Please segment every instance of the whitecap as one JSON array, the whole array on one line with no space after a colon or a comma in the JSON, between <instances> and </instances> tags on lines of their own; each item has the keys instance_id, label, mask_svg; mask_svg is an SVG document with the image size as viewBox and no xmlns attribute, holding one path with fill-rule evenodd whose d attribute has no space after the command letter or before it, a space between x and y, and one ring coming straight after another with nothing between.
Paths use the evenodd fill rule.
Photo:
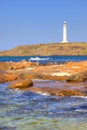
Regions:
<instances>
[{"instance_id":1,"label":"whitecap","mask_svg":"<svg viewBox=\"0 0 87 130\"><path fill-rule=\"evenodd\" d=\"M79 112L87 112L87 110L85 109L77 109L74 111Z\"/></svg>"},{"instance_id":2,"label":"whitecap","mask_svg":"<svg viewBox=\"0 0 87 130\"><path fill-rule=\"evenodd\" d=\"M45 58L35 57L31 57L29 60L29 61L33 61L44 60L49 60L49 58Z\"/></svg>"},{"instance_id":3,"label":"whitecap","mask_svg":"<svg viewBox=\"0 0 87 130\"><path fill-rule=\"evenodd\" d=\"M70 97L81 98L85 98L86 100L87 96L72 96Z\"/></svg>"}]
</instances>

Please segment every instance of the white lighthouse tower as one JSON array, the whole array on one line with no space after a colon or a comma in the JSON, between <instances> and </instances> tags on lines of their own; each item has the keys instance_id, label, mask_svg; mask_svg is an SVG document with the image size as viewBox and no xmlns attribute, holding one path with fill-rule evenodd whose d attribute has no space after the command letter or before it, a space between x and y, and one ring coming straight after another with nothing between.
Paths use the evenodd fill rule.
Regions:
<instances>
[{"instance_id":1,"label":"white lighthouse tower","mask_svg":"<svg viewBox=\"0 0 87 130\"><path fill-rule=\"evenodd\" d=\"M68 43L67 38L67 26L66 21L64 21L63 28L63 39L61 43Z\"/></svg>"}]
</instances>

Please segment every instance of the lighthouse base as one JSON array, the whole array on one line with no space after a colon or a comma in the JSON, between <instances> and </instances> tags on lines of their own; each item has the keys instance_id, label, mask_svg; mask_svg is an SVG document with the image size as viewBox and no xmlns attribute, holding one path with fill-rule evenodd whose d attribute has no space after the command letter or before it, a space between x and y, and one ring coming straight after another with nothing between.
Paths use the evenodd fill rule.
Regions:
<instances>
[{"instance_id":1,"label":"lighthouse base","mask_svg":"<svg viewBox=\"0 0 87 130\"><path fill-rule=\"evenodd\" d=\"M68 41L61 41L61 43L68 43Z\"/></svg>"}]
</instances>

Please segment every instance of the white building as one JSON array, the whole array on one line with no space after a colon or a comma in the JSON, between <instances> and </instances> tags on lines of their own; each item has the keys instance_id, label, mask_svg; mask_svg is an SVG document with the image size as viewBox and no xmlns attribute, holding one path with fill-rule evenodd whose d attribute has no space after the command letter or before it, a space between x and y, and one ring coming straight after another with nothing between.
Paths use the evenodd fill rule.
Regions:
<instances>
[{"instance_id":1,"label":"white building","mask_svg":"<svg viewBox=\"0 0 87 130\"><path fill-rule=\"evenodd\" d=\"M67 26L66 21L64 21L63 28L63 39L61 43L68 43L67 36Z\"/></svg>"}]
</instances>

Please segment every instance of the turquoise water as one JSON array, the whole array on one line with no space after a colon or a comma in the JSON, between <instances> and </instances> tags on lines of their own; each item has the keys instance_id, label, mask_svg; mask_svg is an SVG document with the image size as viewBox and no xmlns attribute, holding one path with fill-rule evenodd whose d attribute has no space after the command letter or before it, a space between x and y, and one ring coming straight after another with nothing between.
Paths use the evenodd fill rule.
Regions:
<instances>
[{"instance_id":1,"label":"turquoise water","mask_svg":"<svg viewBox=\"0 0 87 130\"><path fill-rule=\"evenodd\" d=\"M46 130L86 130L87 128L87 97L64 97L54 96L42 95L38 94L28 91L21 91L8 89L9 82L5 84L0 84L0 129L3 130ZM41 81L39 82L37 79L37 84L40 85ZM47 81L48 82L51 84L54 81ZM44 80L43 79L42 85L44 84ZM45 80L45 85L46 83L46 81Z\"/></svg>"}]
</instances>

